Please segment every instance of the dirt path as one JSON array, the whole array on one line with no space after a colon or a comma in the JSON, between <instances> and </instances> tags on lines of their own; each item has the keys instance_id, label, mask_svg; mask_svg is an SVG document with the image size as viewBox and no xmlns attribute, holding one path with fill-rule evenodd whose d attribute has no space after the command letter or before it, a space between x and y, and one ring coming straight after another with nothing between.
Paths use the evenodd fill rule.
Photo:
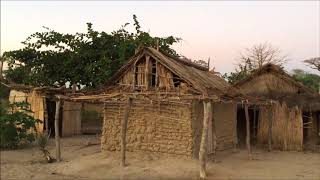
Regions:
<instances>
[{"instance_id":1,"label":"dirt path","mask_svg":"<svg viewBox=\"0 0 320 180\"><path fill-rule=\"evenodd\" d=\"M62 139L62 155L63 161L59 163L54 163L50 164L44 163L40 153L36 148L29 148L7 151L1 151L1 179L198 179L198 161L186 158L142 152L128 153L128 166L123 169L119 167L119 153L115 152L110 153L100 152L100 145L89 145L99 143L99 139L92 136L79 136L81 137L66 138ZM283 152L277 151L270 153L259 150L254 150L254 156L255 160L248 161L246 151L242 150L237 152L220 152L218 155L218 163L209 163L208 166L209 179L315 179L320 180L320 153L291 152ZM52 140L49 145L52 155L54 155L54 145Z\"/></svg>"}]
</instances>

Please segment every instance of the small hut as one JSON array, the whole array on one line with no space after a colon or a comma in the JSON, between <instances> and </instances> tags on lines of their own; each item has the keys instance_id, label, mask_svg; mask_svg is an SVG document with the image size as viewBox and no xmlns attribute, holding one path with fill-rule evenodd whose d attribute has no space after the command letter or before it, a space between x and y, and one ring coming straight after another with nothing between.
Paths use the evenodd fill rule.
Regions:
<instances>
[{"instance_id":1,"label":"small hut","mask_svg":"<svg viewBox=\"0 0 320 180\"><path fill-rule=\"evenodd\" d=\"M232 97L225 94L231 88L224 79L209 71L208 66L200 65L186 59L178 58L152 48L141 48L109 81L104 89L95 92L84 96L72 97L76 101L87 101L93 103L103 102L104 106L104 117L101 142L102 150L113 151L120 150L121 138L121 125L129 105L126 140L126 146L128 151L147 151L183 155L191 157L198 157L203 125L204 111L203 101L209 101L213 103L212 108L213 116L209 118L207 149L208 154L212 153L216 149L220 150L232 148L237 144L236 133L236 104L232 101Z\"/></svg>"},{"instance_id":2,"label":"small hut","mask_svg":"<svg viewBox=\"0 0 320 180\"><path fill-rule=\"evenodd\" d=\"M55 134L55 128L54 124L56 108L57 95L63 96L70 92L66 89L61 88L41 87L35 87L24 85L9 85L10 89L9 100L10 103L19 102L28 102L30 105L30 109L33 113L32 114L33 117L42 121L42 123L38 123L36 126L38 132L51 132L51 136ZM81 103L70 102L66 101L60 109L61 114L59 118L59 134L62 136L68 136L81 134L81 110L82 106Z\"/></svg>"},{"instance_id":3,"label":"small hut","mask_svg":"<svg viewBox=\"0 0 320 180\"><path fill-rule=\"evenodd\" d=\"M320 95L317 93L298 82L289 75L279 66L271 64L267 64L256 70L253 74L241 81L237 82L234 86L239 92L245 95L269 99L273 105L268 107L252 106L250 110L249 109L252 138L252 142L259 144L267 144L270 138L273 146L271 147L284 150L302 150L305 145L312 144L316 144L320 142L320 116ZM243 138L245 135L245 126L244 113L242 108L238 108L237 126L239 142L243 142Z\"/></svg>"}]
</instances>

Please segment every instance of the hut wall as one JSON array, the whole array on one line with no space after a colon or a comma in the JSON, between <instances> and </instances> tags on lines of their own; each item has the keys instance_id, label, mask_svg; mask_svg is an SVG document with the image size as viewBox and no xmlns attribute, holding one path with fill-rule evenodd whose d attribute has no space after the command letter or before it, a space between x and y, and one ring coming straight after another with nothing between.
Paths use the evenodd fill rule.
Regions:
<instances>
[{"instance_id":1,"label":"hut wall","mask_svg":"<svg viewBox=\"0 0 320 180\"><path fill-rule=\"evenodd\" d=\"M34 91L28 94L27 102L30 104L31 111L33 112L32 115L35 119L37 119L41 120L42 123L37 123L36 126L38 132L42 132L44 128L44 121L45 109L44 105L45 101L45 98L38 93L37 93Z\"/></svg>"},{"instance_id":2,"label":"hut wall","mask_svg":"<svg viewBox=\"0 0 320 180\"><path fill-rule=\"evenodd\" d=\"M127 150L132 151L139 150L182 155L191 156L192 154L192 140L191 117L191 103L156 102L150 103L150 101L139 100L135 99L132 103L132 106L129 112L127 136ZM126 102L114 101L116 102L107 102L104 114L104 119L102 137L101 139L102 149L110 151L120 150L120 139L121 121L124 116L124 107L126 106Z\"/></svg>"},{"instance_id":3,"label":"hut wall","mask_svg":"<svg viewBox=\"0 0 320 180\"><path fill-rule=\"evenodd\" d=\"M42 121L42 123L37 123L36 126L38 132L42 132L43 131L44 123L44 115L45 111L44 106L45 98L38 93L34 91L30 92L31 93L14 90L11 90L10 93L9 97L9 101L10 103L19 102L28 102L30 105L30 110L34 113L30 113L30 115L34 117L36 119L38 119Z\"/></svg>"},{"instance_id":4,"label":"hut wall","mask_svg":"<svg viewBox=\"0 0 320 180\"><path fill-rule=\"evenodd\" d=\"M63 105L63 110L62 129L62 136L68 136L77 135L81 134L81 103L77 103L65 101Z\"/></svg>"},{"instance_id":5,"label":"hut wall","mask_svg":"<svg viewBox=\"0 0 320 180\"><path fill-rule=\"evenodd\" d=\"M83 110L81 114L81 132L85 134L97 133L101 133L102 126L103 120L103 106L100 104L83 103Z\"/></svg>"},{"instance_id":6,"label":"hut wall","mask_svg":"<svg viewBox=\"0 0 320 180\"><path fill-rule=\"evenodd\" d=\"M237 128L236 120L237 112L237 107L235 104L227 103L215 103L213 109L213 121L215 122L217 138L217 150L221 150L230 149L234 147L237 142L237 136L236 132Z\"/></svg>"},{"instance_id":7,"label":"hut wall","mask_svg":"<svg viewBox=\"0 0 320 180\"><path fill-rule=\"evenodd\" d=\"M270 111L272 114L272 148L276 149L285 150L302 150L303 134L303 127L302 114L301 110L296 107L292 108L288 108L285 103L282 104L276 103L272 107L266 108L268 107L260 107L259 122L258 132L257 139L258 144L262 145L266 145L268 142L269 115Z\"/></svg>"},{"instance_id":8,"label":"hut wall","mask_svg":"<svg viewBox=\"0 0 320 180\"><path fill-rule=\"evenodd\" d=\"M320 113L318 112L312 112L311 117L312 117L311 122L312 122L310 126L311 128L310 137L310 141L314 144L320 143L320 123L319 125L320 121Z\"/></svg>"},{"instance_id":9,"label":"hut wall","mask_svg":"<svg viewBox=\"0 0 320 180\"><path fill-rule=\"evenodd\" d=\"M237 107L235 104L219 103L213 103L213 118L210 124L213 125L212 122L214 122L216 131L217 143L217 150L223 150L233 148L237 142L236 123ZM203 102L198 100L193 102L192 109L192 126L193 134L192 132L193 142L194 146L193 157L197 158L198 156L201 139L203 118ZM213 149L213 136L209 134L208 137L207 149L209 155L211 152L209 151ZM209 127L209 132L212 133L212 128L214 127Z\"/></svg>"},{"instance_id":10,"label":"hut wall","mask_svg":"<svg viewBox=\"0 0 320 180\"><path fill-rule=\"evenodd\" d=\"M203 102L199 100L194 100L192 104L192 138L193 150L192 154L193 158L198 158L199 156L199 151L201 140L202 131L203 125L203 114L204 116Z\"/></svg>"}]
</instances>

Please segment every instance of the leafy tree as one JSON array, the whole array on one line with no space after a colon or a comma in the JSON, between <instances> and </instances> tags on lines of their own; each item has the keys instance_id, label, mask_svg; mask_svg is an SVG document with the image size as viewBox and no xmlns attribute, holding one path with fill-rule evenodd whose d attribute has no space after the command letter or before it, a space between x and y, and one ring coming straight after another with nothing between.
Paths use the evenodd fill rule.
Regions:
<instances>
[{"instance_id":1,"label":"leafy tree","mask_svg":"<svg viewBox=\"0 0 320 180\"><path fill-rule=\"evenodd\" d=\"M301 82L307 87L316 91L316 92L320 90L320 76L318 75L306 72L300 69L294 69L293 72L292 77Z\"/></svg>"},{"instance_id":2,"label":"leafy tree","mask_svg":"<svg viewBox=\"0 0 320 180\"><path fill-rule=\"evenodd\" d=\"M45 32L37 32L29 36L23 43L25 47L21 49L13 51L5 52L4 55L8 60L9 69L5 73L6 80L17 83L29 84L37 86L63 86L66 82L70 82L71 84L84 85L88 87L96 87L103 84L109 78L134 54L136 49L142 46L155 46L158 44L160 50L172 55L177 56L177 52L169 47L181 39L171 36L163 38L157 37L153 37L147 32L142 31L136 16L133 17L135 32L130 32L125 29L130 24L127 23L117 30L110 33L94 31L91 23L87 23L87 33L66 34L55 31L45 27Z\"/></svg>"},{"instance_id":3,"label":"leafy tree","mask_svg":"<svg viewBox=\"0 0 320 180\"><path fill-rule=\"evenodd\" d=\"M0 134L1 140L0 147L3 148L16 148L19 144L28 142L32 142L34 140L34 136L31 130L35 128L35 124L41 122L40 120L36 120L31 116L27 114L31 112L29 106L29 104L25 102L20 102L18 103L14 103L9 105L9 109L11 109L11 113L6 110L7 108L2 105L4 104L0 104Z\"/></svg>"}]
</instances>

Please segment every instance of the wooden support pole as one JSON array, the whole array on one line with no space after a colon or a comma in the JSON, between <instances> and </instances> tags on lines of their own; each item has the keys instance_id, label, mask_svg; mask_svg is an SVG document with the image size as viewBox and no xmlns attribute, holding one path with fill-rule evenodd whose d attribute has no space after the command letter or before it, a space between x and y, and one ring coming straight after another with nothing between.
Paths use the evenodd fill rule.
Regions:
<instances>
[{"instance_id":1,"label":"wooden support pole","mask_svg":"<svg viewBox=\"0 0 320 180\"><path fill-rule=\"evenodd\" d=\"M269 152L272 151L272 127L273 115L273 111L271 105L270 107L268 117L268 150Z\"/></svg>"},{"instance_id":2,"label":"wooden support pole","mask_svg":"<svg viewBox=\"0 0 320 180\"><path fill-rule=\"evenodd\" d=\"M59 121L60 105L60 99L59 97L56 103L55 122L54 120L55 128L55 136L56 152L56 159L58 162L61 161L61 157L60 144L59 127Z\"/></svg>"},{"instance_id":3,"label":"wooden support pole","mask_svg":"<svg viewBox=\"0 0 320 180\"><path fill-rule=\"evenodd\" d=\"M257 137L256 136L257 130L256 123L257 125L256 121L257 123L256 107L257 106L254 106L253 111L254 111L253 124L253 144L256 144L256 139Z\"/></svg>"},{"instance_id":4,"label":"wooden support pole","mask_svg":"<svg viewBox=\"0 0 320 180\"><path fill-rule=\"evenodd\" d=\"M129 114L129 112L131 108L132 103L132 99L130 98L128 98L128 100L127 104L125 108L124 117L121 124L121 167L125 167L125 163L126 155L125 157L126 149L126 137L127 129L127 125Z\"/></svg>"},{"instance_id":5,"label":"wooden support pole","mask_svg":"<svg viewBox=\"0 0 320 180\"><path fill-rule=\"evenodd\" d=\"M248 152L248 156L249 160L252 160L251 143L250 145L250 122L248 109L248 105L246 103L245 107L245 111L246 125L246 144Z\"/></svg>"},{"instance_id":6,"label":"wooden support pole","mask_svg":"<svg viewBox=\"0 0 320 180\"><path fill-rule=\"evenodd\" d=\"M149 79L150 75L150 56L148 55L146 55L145 71L145 82L146 90L148 90L149 86L149 85L150 77Z\"/></svg>"},{"instance_id":7,"label":"wooden support pole","mask_svg":"<svg viewBox=\"0 0 320 180\"><path fill-rule=\"evenodd\" d=\"M73 94L76 93L76 89L77 87L76 83L73 83L72 86L72 92Z\"/></svg>"},{"instance_id":8,"label":"wooden support pole","mask_svg":"<svg viewBox=\"0 0 320 180\"><path fill-rule=\"evenodd\" d=\"M202 135L201 140L199 153L200 167L200 178L204 179L205 177L206 179L206 158L207 154L206 150L208 131L208 127L210 114L212 110L211 102L207 102L203 101L204 111L203 127L202 131Z\"/></svg>"}]
</instances>

